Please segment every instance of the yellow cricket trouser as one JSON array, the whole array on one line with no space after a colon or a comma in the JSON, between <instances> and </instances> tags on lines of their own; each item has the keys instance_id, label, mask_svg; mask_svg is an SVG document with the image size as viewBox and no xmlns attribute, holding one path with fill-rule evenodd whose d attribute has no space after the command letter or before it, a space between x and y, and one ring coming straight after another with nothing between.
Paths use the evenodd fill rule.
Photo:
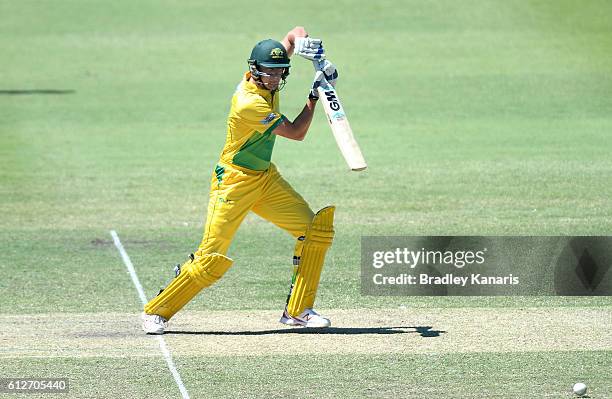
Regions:
<instances>
[{"instance_id":1,"label":"yellow cricket trouser","mask_svg":"<svg viewBox=\"0 0 612 399\"><path fill-rule=\"evenodd\" d=\"M325 253L331 244L333 237L333 207L324 208L315 215L306 202L280 175L273 163L266 171L256 171L228 165L217 165L212 177L210 197L203 239L197 251L181 266L180 273L170 284L146 305L144 309L146 314L156 314L169 319L192 299L200 290L213 284L220 279L232 264L232 260L225 256L234 235L247 214L251 210L260 216L292 234L297 240L294 256L294 275L292 280L291 293L288 298L287 309L290 315L297 316L305 309L313 306L324 260Z\"/></svg>"},{"instance_id":2,"label":"yellow cricket trouser","mask_svg":"<svg viewBox=\"0 0 612 399\"><path fill-rule=\"evenodd\" d=\"M279 173L275 165L271 163L267 171L254 171L236 166L219 164L214 171L211 181L211 189L206 222L203 238L198 250L202 254L218 253L225 255L235 234L241 223L251 210L258 215L290 233L296 238L304 235L313 218L314 214L304 199L289 184Z\"/></svg>"}]
</instances>

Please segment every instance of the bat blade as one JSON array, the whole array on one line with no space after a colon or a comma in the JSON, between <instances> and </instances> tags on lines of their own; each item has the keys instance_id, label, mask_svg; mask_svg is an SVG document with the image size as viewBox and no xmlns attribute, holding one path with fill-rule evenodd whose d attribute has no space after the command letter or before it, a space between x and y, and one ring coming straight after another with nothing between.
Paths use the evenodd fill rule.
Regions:
<instances>
[{"instance_id":1,"label":"bat blade","mask_svg":"<svg viewBox=\"0 0 612 399\"><path fill-rule=\"evenodd\" d=\"M319 94L320 99L323 104L327 119L338 146L346 162L351 170L356 171L361 171L366 169L367 165L360 148L355 138L342 104L334 87L324 79L317 90Z\"/></svg>"}]
</instances>

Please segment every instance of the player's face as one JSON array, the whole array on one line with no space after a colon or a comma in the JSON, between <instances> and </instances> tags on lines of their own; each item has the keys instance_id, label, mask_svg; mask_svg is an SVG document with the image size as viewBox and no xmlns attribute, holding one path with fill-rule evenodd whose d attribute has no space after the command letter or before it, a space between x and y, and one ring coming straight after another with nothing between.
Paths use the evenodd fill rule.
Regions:
<instances>
[{"instance_id":1,"label":"player's face","mask_svg":"<svg viewBox=\"0 0 612 399\"><path fill-rule=\"evenodd\" d=\"M268 90L273 90L277 89L279 85L283 74L286 68L274 68L260 67L260 71L264 73L267 76L261 76L261 80Z\"/></svg>"}]
</instances>

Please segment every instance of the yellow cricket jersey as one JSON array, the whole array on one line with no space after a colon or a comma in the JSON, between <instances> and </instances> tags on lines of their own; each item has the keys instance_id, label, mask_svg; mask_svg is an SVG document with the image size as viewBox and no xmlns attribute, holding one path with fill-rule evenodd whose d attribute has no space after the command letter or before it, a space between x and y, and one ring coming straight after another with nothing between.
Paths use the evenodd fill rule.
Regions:
<instances>
[{"instance_id":1,"label":"yellow cricket jersey","mask_svg":"<svg viewBox=\"0 0 612 399\"><path fill-rule=\"evenodd\" d=\"M237 88L232 98L231 108L228 116L226 142L220 157L220 162L229 165L234 165L258 171L268 169L276 137L272 132L282 121L284 117L279 111L279 93L272 94L269 90L262 89L249 81L251 74L247 72Z\"/></svg>"}]
</instances>

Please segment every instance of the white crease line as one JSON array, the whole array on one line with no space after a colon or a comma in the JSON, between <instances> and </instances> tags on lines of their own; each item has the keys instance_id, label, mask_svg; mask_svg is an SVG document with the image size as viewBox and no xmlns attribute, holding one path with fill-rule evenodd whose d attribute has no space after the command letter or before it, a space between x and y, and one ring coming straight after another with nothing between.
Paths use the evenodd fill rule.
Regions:
<instances>
[{"instance_id":1,"label":"white crease line","mask_svg":"<svg viewBox=\"0 0 612 399\"><path fill-rule=\"evenodd\" d=\"M111 230L110 233L113 238L114 243L118 250L129 272L136 289L139 295L141 302L145 305L148 301L145 294L132 263L119 238L115 230Z\"/></svg>"},{"instance_id":2,"label":"white crease line","mask_svg":"<svg viewBox=\"0 0 612 399\"><path fill-rule=\"evenodd\" d=\"M146 297L142 286L139 280L133 265L119 238L117 232L111 229L110 233L113 239L113 241L119 252L125 265L126 266L143 305L145 305L148 301ZM183 383L179 373L172 359L170 352L162 335L157 335L158 342L163 355L166 361L170 371L173 376L184 399L189 399L189 395Z\"/></svg>"}]
</instances>

